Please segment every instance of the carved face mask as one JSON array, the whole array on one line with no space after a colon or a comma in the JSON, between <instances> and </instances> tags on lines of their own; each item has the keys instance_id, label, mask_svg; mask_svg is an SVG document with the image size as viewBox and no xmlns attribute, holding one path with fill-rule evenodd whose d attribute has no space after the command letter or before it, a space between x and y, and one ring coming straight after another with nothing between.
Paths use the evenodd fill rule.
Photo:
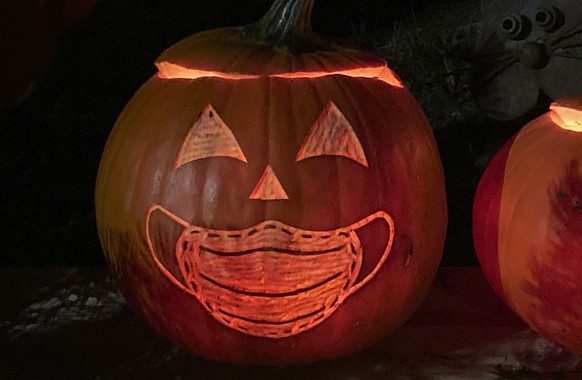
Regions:
<instances>
[{"instance_id":1,"label":"carved face mask","mask_svg":"<svg viewBox=\"0 0 582 380\"><path fill-rule=\"evenodd\" d=\"M205 308L221 323L247 334L273 338L293 335L313 327L321 322L337 309L347 297L373 278L386 259L392 243L393 229L392 219L384 212L378 212L352 225L331 231L307 231L292 227L277 221L266 221L245 230L235 231L212 230L191 226L161 206L153 206L147 216L154 212L162 212L185 228L176 244L176 259L183 281L176 279L153 254L157 264L177 285L196 297ZM363 251L356 230L377 219L385 221L390 233L390 240L382 256L372 271L363 279L356 283L361 266Z\"/></svg>"},{"instance_id":2,"label":"carved face mask","mask_svg":"<svg viewBox=\"0 0 582 380\"><path fill-rule=\"evenodd\" d=\"M229 327L250 335L274 338L291 336L312 328L326 319L343 303L345 299L372 279L386 260L391 249L394 233L393 219L385 212L379 211L351 225L327 231L311 231L288 225L280 221L268 220L242 230L220 230L193 226L161 205L150 206L146 219L146 234L150 251L160 270L176 285L195 297L216 320ZM331 102L311 129L297 156L297 161L310 157L335 152L367 166L366 158L354 132L338 109ZM207 107L186 138L176 161L176 168L197 158L217 155L231 157L247 162L230 130L211 107ZM388 241L382 254L371 271L360 278L364 249L356 232L373 221L379 221L387 231ZM174 263L164 262L157 253L152 240L154 226L151 217L159 213L170 219L183 229L176 243ZM269 165L248 198L263 200L286 200L288 196ZM328 141L341 141L341 147L330 145Z\"/></svg>"}]
</instances>

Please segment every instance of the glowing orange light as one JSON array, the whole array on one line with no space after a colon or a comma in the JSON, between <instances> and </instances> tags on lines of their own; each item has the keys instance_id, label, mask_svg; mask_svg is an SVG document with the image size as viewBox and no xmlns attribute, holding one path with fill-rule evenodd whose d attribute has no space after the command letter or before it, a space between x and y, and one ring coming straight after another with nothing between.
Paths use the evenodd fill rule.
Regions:
<instances>
[{"instance_id":1,"label":"glowing orange light","mask_svg":"<svg viewBox=\"0 0 582 380\"><path fill-rule=\"evenodd\" d=\"M578 97L567 98L561 99L551 104L550 109L551 110L550 115L552 121L562 128L565 129L577 132L582 132L582 98Z\"/></svg>"},{"instance_id":2,"label":"glowing orange light","mask_svg":"<svg viewBox=\"0 0 582 380\"><path fill-rule=\"evenodd\" d=\"M362 78L378 79L392 86L402 88L403 84L393 71L385 66L375 66L377 67L358 68L354 69L333 71L327 72L323 71L311 72L295 72L269 75L268 77L294 79L317 78L332 75L341 75ZM167 79L196 79L206 77L212 77L236 80L255 79L261 77L260 75L253 75L201 70L188 68L168 62L160 62L156 64L159 71L157 76Z\"/></svg>"}]
</instances>

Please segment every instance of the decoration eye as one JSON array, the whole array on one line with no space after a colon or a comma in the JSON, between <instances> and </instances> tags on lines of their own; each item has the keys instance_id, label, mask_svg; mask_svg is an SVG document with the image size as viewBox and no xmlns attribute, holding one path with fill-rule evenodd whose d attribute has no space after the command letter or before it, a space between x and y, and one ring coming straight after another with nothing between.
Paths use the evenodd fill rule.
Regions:
<instances>
[{"instance_id":1,"label":"decoration eye","mask_svg":"<svg viewBox=\"0 0 582 380\"><path fill-rule=\"evenodd\" d=\"M507 39L514 40L522 40L529 36L531 32L532 26L530 19L523 15L511 14L504 17L501 21L499 26L499 30L502 36Z\"/></svg>"},{"instance_id":2,"label":"decoration eye","mask_svg":"<svg viewBox=\"0 0 582 380\"><path fill-rule=\"evenodd\" d=\"M333 102L330 101L321 113L310 129L296 157L296 162L312 157L326 155L344 156L368 168L368 163L361 144L349 122Z\"/></svg>"},{"instance_id":3,"label":"decoration eye","mask_svg":"<svg viewBox=\"0 0 582 380\"><path fill-rule=\"evenodd\" d=\"M247 161L235 137L232 132L211 105L209 104L204 107L199 116L188 132L183 142L176 159L174 166L174 170L187 163L196 160L211 157L231 157L246 163Z\"/></svg>"},{"instance_id":4,"label":"decoration eye","mask_svg":"<svg viewBox=\"0 0 582 380\"><path fill-rule=\"evenodd\" d=\"M540 7L535 11L533 19L534 23L537 27L541 28L550 33L554 32L561 28L565 23L565 16L558 8L554 7Z\"/></svg>"}]
</instances>

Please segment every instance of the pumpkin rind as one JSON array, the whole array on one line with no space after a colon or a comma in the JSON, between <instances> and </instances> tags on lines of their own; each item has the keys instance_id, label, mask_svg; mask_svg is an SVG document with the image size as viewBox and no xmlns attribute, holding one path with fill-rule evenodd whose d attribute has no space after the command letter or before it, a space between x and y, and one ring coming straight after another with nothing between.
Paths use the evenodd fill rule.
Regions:
<instances>
[{"instance_id":1,"label":"pumpkin rind","mask_svg":"<svg viewBox=\"0 0 582 380\"><path fill-rule=\"evenodd\" d=\"M582 352L582 224L582 210L577 202L582 193L582 134L562 124L556 113L561 112L561 106L574 107L581 102L579 98L562 99L554 104L551 111L524 126L493 160L480 182L476 196L473 216L476 252L490 281L512 309L524 319L532 328L576 353ZM498 200L489 197L490 192L499 194Z\"/></svg>"},{"instance_id":2,"label":"pumpkin rind","mask_svg":"<svg viewBox=\"0 0 582 380\"><path fill-rule=\"evenodd\" d=\"M441 258L447 219L443 172L430 126L412 95L405 89L381 79L334 73L348 61L360 62L348 56L334 61L332 73L308 77L288 78L275 75L262 65L252 78L210 76L182 79L154 75L134 96L120 116L107 143L98 174L96 193L96 212L100 237L109 265L129 303L156 330L193 352L217 360L240 363L300 363L338 356L364 348L397 328L414 312L428 291ZM248 333L208 311L216 309L193 296L199 290L185 283L180 274L177 243L186 226L201 226L210 235L219 230L234 238L255 226L290 226L310 238L308 231L323 235L361 221L367 220L356 232L364 250L351 286L357 287L320 322L289 332L259 327ZM223 158L214 154L191 161L176 159L202 111L209 112L209 104L232 133L245 159L237 153ZM359 139L353 151L334 156L331 145L319 151L311 147L305 158L297 159L312 126L331 104L343 115L336 118L353 129L348 139ZM282 188L273 193L256 191L258 179L267 174ZM382 212L394 223L390 230L383 221L370 218ZM170 219L159 213L149 213L156 204L163 207ZM262 257L270 263L275 255L266 252ZM369 63L361 62L363 68L377 64L378 58ZM260 335L275 330L276 338ZM204 68L218 70L222 63ZM311 284L313 279L305 277L303 282Z\"/></svg>"}]
</instances>

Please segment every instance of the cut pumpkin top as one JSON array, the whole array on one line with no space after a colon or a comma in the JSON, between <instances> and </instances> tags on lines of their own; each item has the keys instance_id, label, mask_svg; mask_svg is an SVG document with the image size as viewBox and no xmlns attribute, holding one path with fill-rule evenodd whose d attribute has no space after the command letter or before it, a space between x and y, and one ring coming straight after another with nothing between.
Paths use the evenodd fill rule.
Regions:
<instances>
[{"instance_id":1,"label":"cut pumpkin top","mask_svg":"<svg viewBox=\"0 0 582 380\"><path fill-rule=\"evenodd\" d=\"M159 77L193 79L203 77L217 77L236 80L263 77L314 78L336 74L366 78L379 79L393 86L404 87L398 77L388 68L385 60L369 51L354 46L350 43L320 37L311 29L310 18L313 0L276 0L265 16L257 22L247 26L218 28L213 30L197 33L175 44L162 53L156 61Z\"/></svg>"},{"instance_id":2,"label":"cut pumpkin top","mask_svg":"<svg viewBox=\"0 0 582 380\"><path fill-rule=\"evenodd\" d=\"M336 72L350 71L355 69L378 68L386 67L386 61L372 53L359 48L337 43L329 43L326 50L320 50L298 53L292 52L290 48L273 46L260 41L243 38L243 27L229 27L216 29L195 34L180 41L163 52L156 60L156 64L162 76L166 76L168 69L175 65L185 69L227 74L237 74L251 76L264 76L302 72L307 73L321 73L326 74Z\"/></svg>"}]
</instances>

